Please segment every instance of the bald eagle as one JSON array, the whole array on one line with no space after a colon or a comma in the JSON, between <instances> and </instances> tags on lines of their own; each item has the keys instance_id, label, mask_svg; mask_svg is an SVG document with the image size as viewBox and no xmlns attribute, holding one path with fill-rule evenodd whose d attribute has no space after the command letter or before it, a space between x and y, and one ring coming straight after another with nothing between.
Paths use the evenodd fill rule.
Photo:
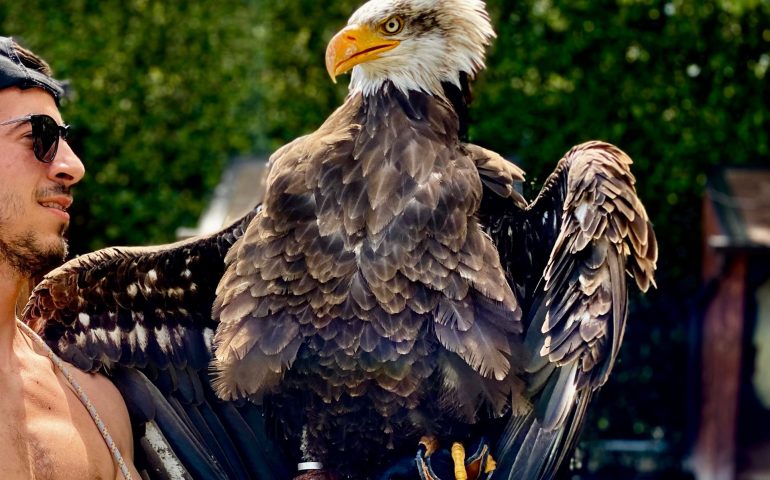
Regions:
<instances>
[{"instance_id":1,"label":"bald eagle","mask_svg":"<svg viewBox=\"0 0 770 480\"><path fill-rule=\"evenodd\" d=\"M524 178L521 170L495 153L465 141L469 83L484 66L486 48L495 36L482 0L372 0L360 7L328 45L325 64L332 79L351 71L349 96L318 130L283 147L272 155L264 201L244 218L215 235L155 248L110 248L75 259L48 275L35 290L25 316L64 358L87 370L112 366L131 388L155 393L150 378L162 391L154 400L171 404L172 426L204 445L222 435L243 435L232 445L218 444L213 468L227 469L253 454L237 474L276 479L292 473L287 464L312 462L311 478L325 478L321 468L347 479L395 478L402 458L412 478L440 478L441 452L454 444L477 450L468 460L454 454L456 466L472 478L551 479L574 446L593 392L606 382L620 348L627 312L627 274L645 291L653 281L657 252L653 229L635 192L629 157L613 145L595 141L575 147L563 157L535 200L528 204L513 187ZM148 422L160 416L162 408L149 406L138 408ZM143 375L125 372L124 367L138 368Z\"/></svg>"}]
</instances>

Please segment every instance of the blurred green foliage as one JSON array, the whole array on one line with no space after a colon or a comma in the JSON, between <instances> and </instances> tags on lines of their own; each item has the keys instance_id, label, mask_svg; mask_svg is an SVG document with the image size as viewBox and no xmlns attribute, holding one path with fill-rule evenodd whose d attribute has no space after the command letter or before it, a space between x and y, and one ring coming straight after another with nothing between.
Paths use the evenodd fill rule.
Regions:
<instances>
[{"instance_id":1,"label":"blurred green foliage","mask_svg":"<svg viewBox=\"0 0 770 480\"><path fill-rule=\"evenodd\" d=\"M137 0L122 2L82 0L59 2L33 0L0 3L0 29L4 35L12 35L50 62L58 78L70 79L73 95L63 107L64 119L74 127L72 145L86 164L87 176L79 187L71 231L72 250L79 253L110 244L148 244L173 239L175 226L194 224L228 157L253 150L258 145L265 147L263 122L259 112L259 91L254 85L261 72L257 33L259 10L237 1L185 3Z\"/></svg>"},{"instance_id":2,"label":"blurred green foliage","mask_svg":"<svg viewBox=\"0 0 770 480\"><path fill-rule=\"evenodd\" d=\"M532 193L571 145L597 138L617 144L634 158L639 193L653 219L661 248L657 291L635 301L623 352L612 380L603 390L586 435L663 439L682 446L686 414L687 317L699 284L700 232L700 198L710 169L723 164L770 164L770 0L487 0L498 35L490 51L488 66L476 83L471 140L516 160L527 169ZM177 226L194 224L226 161L236 155L266 153L318 126L346 95L345 78L336 86L329 81L322 62L326 44L361 0L222 0L218 2L109 1L81 0L63 2L31 0L0 3L0 33L15 36L50 62L59 77L71 79L74 95L63 107L65 119L75 126L74 145L89 170L79 190L70 241L77 254L110 244L147 244L172 240Z\"/></svg>"}]
</instances>

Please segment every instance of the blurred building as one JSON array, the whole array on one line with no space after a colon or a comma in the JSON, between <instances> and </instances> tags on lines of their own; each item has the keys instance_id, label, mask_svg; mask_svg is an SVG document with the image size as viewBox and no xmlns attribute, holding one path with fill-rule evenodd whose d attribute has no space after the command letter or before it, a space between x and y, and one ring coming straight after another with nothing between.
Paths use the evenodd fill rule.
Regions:
<instances>
[{"instance_id":1,"label":"blurred building","mask_svg":"<svg viewBox=\"0 0 770 480\"><path fill-rule=\"evenodd\" d=\"M267 157L244 157L232 160L222 175L220 182L216 188L212 197L195 227L182 227L177 229L176 235L178 239L188 238L193 236L214 233L239 218L262 201L264 194Z\"/></svg>"},{"instance_id":2,"label":"blurred building","mask_svg":"<svg viewBox=\"0 0 770 480\"><path fill-rule=\"evenodd\" d=\"M770 480L770 168L725 168L711 177L703 205L704 232L703 275L705 298L701 325L700 386L701 397L698 432L691 461L698 480Z\"/></svg>"}]
</instances>

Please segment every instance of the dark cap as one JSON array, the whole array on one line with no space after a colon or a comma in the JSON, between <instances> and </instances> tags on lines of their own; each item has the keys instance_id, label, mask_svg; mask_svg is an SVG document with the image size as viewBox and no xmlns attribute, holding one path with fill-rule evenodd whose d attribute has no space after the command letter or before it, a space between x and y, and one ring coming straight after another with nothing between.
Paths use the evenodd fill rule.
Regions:
<instances>
[{"instance_id":1,"label":"dark cap","mask_svg":"<svg viewBox=\"0 0 770 480\"><path fill-rule=\"evenodd\" d=\"M43 73L25 66L14 48L14 44L11 37L0 37L0 90L11 87L17 87L21 89L38 88L42 88L52 95L58 105L64 93L63 84L55 79Z\"/></svg>"}]
</instances>

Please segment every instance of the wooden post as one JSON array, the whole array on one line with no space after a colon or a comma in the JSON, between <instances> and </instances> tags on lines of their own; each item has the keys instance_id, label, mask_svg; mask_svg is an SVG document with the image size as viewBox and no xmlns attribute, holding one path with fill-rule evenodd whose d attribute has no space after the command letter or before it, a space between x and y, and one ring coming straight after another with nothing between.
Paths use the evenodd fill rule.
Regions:
<instances>
[{"instance_id":1,"label":"wooden post","mask_svg":"<svg viewBox=\"0 0 770 480\"><path fill-rule=\"evenodd\" d=\"M704 277L717 282L714 295L708 304L703 322L701 391L702 399L699 431L692 460L694 469L698 480L734 480L736 476L736 439L741 370L745 286L747 269L746 253L718 251L706 245L704 249ZM704 204L704 222L705 238L720 234L717 220L710 202L707 198Z\"/></svg>"}]
</instances>

